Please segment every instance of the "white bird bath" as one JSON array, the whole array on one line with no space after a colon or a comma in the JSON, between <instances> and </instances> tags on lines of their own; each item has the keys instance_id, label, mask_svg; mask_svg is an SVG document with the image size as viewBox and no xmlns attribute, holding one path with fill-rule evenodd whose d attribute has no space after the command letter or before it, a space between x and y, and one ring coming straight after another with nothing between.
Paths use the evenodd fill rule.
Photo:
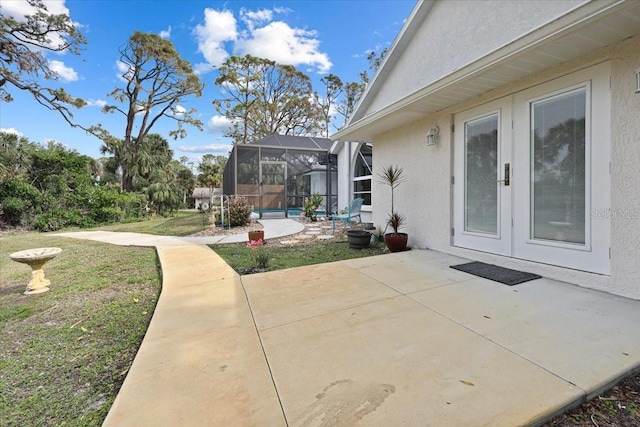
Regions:
<instances>
[{"instance_id":1,"label":"white bird bath","mask_svg":"<svg viewBox=\"0 0 640 427\"><path fill-rule=\"evenodd\" d=\"M45 263L54 258L63 251L61 248L50 247L48 248L41 248L25 250L10 254L10 258L17 262L26 264L30 266L32 270L32 277L26 288L25 295L42 293L49 291L50 280L45 278L43 267Z\"/></svg>"}]
</instances>

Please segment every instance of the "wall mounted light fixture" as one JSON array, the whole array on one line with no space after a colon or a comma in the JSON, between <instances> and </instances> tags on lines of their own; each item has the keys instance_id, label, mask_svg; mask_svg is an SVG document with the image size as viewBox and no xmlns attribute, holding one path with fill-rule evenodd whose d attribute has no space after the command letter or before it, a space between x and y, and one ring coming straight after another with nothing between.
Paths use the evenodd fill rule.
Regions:
<instances>
[{"instance_id":1,"label":"wall mounted light fixture","mask_svg":"<svg viewBox=\"0 0 640 427\"><path fill-rule=\"evenodd\" d=\"M427 146L431 146L436 145L437 141L437 137L439 134L439 127L437 126L433 126L435 127L431 127L427 133Z\"/></svg>"},{"instance_id":2,"label":"wall mounted light fixture","mask_svg":"<svg viewBox=\"0 0 640 427\"><path fill-rule=\"evenodd\" d=\"M635 71L636 89L635 93L640 93L640 69L639 69Z\"/></svg>"}]
</instances>

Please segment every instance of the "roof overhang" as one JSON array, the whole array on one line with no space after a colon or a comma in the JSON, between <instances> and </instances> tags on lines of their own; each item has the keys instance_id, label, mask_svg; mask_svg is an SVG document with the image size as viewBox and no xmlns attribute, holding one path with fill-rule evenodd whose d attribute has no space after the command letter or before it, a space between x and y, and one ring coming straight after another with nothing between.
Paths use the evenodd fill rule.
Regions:
<instances>
[{"instance_id":1,"label":"roof overhang","mask_svg":"<svg viewBox=\"0 0 640 427\"><path fill-rule=\"evenodd\" d=\"M349 123L346 127L331 136L333 140L372 142L374 136L383 132L416 120L531 75L579 57L589 52L617 43L640 33L640 0L618 0L589 2L503 46L476 61L413 93L361 118ZM367 97L369 91L362 96Z\"/></svg>"}]
</instances>

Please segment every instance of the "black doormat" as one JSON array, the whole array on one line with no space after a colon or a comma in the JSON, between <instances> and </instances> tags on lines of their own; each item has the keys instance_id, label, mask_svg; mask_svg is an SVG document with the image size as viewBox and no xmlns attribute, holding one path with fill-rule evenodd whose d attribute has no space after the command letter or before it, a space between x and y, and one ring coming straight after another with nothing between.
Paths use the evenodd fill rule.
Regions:
<instances>
[{"instance_id":1,"label":"black doormat","mask_svg":"<svg viewBox=\"0 0 640 427\"><path fill-rule=\"evenodd\" d=\"M451 268L491 280L496 281L511 286L541 278L541 276L534 274L510 269L480 262L471 262L469 263L450 266Z\"/></svg>"}]
</instances>

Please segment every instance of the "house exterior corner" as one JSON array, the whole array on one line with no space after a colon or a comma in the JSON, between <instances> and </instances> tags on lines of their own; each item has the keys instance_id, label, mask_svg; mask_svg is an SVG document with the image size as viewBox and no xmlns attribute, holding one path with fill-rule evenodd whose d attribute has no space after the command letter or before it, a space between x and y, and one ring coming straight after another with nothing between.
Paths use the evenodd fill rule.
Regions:
<instances>
[{"instance_id":1,"label":"house exterior corner","mask_svg":"<svg viewBox=\"0 0 640 427\"><path fill-rule=\"evenodd\" d=\"M439 49L429 49L428 25L447 17L460 2L432 2L417 22L409 22L401 38L373 81L376 91L369 89L349 125L337 137L371 140L373 147L373 176L390 163L404 168L407 179L395 192L394 208L405 217L410 247L427 248L517 269L630 298L640 299L640 165L640 92L636 86L636 73L640 68L640 4L631 2L585 2L564 2L564 10L540 11L549 2L527 2L532 20L510 25L510 43L490 45L500 28L490 28L478 39L482 49L468 64L448 73L414 69L449 61ZM390 210L390 189L374 179L372 183L372 221L376 224L384 223ZM426 133L433 127L440 128L436 145L426 145ZM423 82L402 83L411 72L424 76ZM615 38L602 35L616 24L619 31ZM421 49L429 59L415 59L414 53ZM515 18L522 11L506 8ZM485 8L498 7L498 2L487 2ZM577 52L566 50L572 42ZM464 18L473 21L472 13Z\"/></svg>"}]
</instances>

